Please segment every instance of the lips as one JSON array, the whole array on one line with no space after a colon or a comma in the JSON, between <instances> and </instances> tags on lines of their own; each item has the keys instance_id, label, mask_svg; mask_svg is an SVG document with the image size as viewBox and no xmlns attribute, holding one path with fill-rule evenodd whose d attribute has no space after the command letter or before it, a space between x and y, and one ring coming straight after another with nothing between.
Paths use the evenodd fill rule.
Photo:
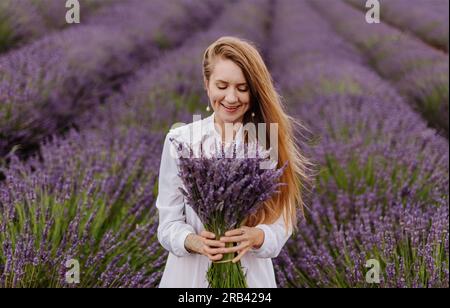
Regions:
<instances>
[{"instance_id":1,"label":"lips","mask_svg":"<svg viewBox=\"0 0 450 308\"><path fill-rule=\"evenodd\" d=\"M221 103L221 104L225 109L227 112L233 112L237 110L241 107L241 105L233 107L228 107L225 105Z\"/></svg>"}]
</instances>

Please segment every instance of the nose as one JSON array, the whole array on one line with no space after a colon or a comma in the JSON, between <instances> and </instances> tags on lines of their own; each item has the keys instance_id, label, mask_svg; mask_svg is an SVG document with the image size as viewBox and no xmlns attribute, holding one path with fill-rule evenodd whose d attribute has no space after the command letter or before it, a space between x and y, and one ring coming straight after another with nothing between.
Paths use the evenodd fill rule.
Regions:
<instances>
[{"instance_id":1,"label":"nose","mask_svg":"<svg viewBox=\"0 0 450 308\"><path fill-rule=\"evenodd\" d=\"M227 93L225 97L225 100L230 104L237 103L238 101L237 95L236 95L234 90L232 89L230 89Z\"/></svg>"}]
</instances>

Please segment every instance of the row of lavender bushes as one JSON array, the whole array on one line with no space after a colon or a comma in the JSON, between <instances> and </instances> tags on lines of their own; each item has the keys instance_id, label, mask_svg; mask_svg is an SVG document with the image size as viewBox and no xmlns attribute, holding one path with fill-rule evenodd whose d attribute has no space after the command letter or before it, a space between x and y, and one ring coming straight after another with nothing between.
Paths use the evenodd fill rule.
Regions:
<instances>
[{"instance_id":1,"label":"row of lavender bushes","mask_svg":"<svg viewBox=\"0 0 450 308\"><path fill-rule=\"evenodd\" d=\"M201 54L211 41L222 35L231 33L257 41L264 40L269 14L269 0L241 0L227 6L208 31L196 35L184 45L166 54L155 63L142 68L124 88L124 93L111 97L105 105L94 109L92 117L82 117L85 124L79 132L72 130L64 137L56 137L42 147L41 159L35 155L26 162L20 161L16 155L10 155L11 163L5 172L6 178L0 185L0 242L0 286L111 287L154 287L158 284L167 254L156 240L157 214L153 205L157 190L157 176L163 138L169 126L178 120L190 121L191 111L206 107L206 100L201 97L203 90L196 80L201 80ZM66 263L67 259L77 259L80 263L81 273L79 286L65 283Z\"/></svg>"},{"instance_id":2,"label":"row of lavender bushes","mask_svg":"<svg viewBox=\"0 0 450 308\"><path fill-rule=\"evenodd\" d=\"M86 20L82 25L51 34L31 44L0 57L0 159L13 150L20 150L23 156L27 156L38 148L40 141L47 136L56 132L62 133L75 124L76 120L81 114L102 103L112 94L121 90L121 85L143 64L156 59L167 50L177 47L194 32L208 25L217 13L221 4L214 1L205 1L201 3L189 0L163 1L146 1L128 0L104 8L98 11L94 18Z\"/></svg>"},{"instance_id":3,"label":"row of lavender bushes","mask_svg":"<svg viewBox=\"0 0 450 308\"><path fill-rule=\"evenodd\" d=\"M412 33L427 43L448 53L449 49L449 1L445 0L382 0L380 3L380 15L381 19L393 25L406 32ZM365 6L366 1L360 0L345 0L359 9L368 10Z\"/></svg>"},{"instance_id":4,"label":"row of lavender bushes","mask_svg":"<svg viewBox=\"0 0 450 308\"><path fill-rule=\"evenodd\" d=\"M19 47L31 41L39 38L53 31L57 31L67 26L65 17L68 9L65 7L66 1L60 0L2 0L0 3L0 53ZM110 5L119 0L80 0L79 2L82 9L82 18L90 18L99 9L107 5Z\"/></svg>"},{"instance_id":5,"label":"row of lavender bushes","mask_svg":"<svg viewBox=\"0 0 450 308\"><path fill-rule=\"evenodd\" d=\"M342 1L327 1L319 0L310 2L321 14L325 18L336 28L337 32L363 51L373 68L384 78L388 80L399 89L400 93L406 96L413 107L423 114L429 124L440 130L442 134L448 136L449 126L449 81L448 77L449 61L447 54L428 45L422 41L384 23L376 24L370 24L366 22L364 13Z\"/></svg>"},{"instance_id":6,"label":"row of lavender bushes","mask_svg":"<svg viewBox=\"0 0 450 308\"><path fill-rule=\"evenodd\" d=\"M156 240L157 214L153 206L157 190L156 182L163 137L169 126L178 121L192 121L192 112L202 112L207 102L201 82L201 53L219 35L229 34L249 38L261 47L268 46L263 51L289 104L289 113L306 122L313 134L301 148L315 159L320 169L307 211L307 220L301 222L299 231L275 261L277 280L280 286L332 287L381 286L448 286L448 143L425 125L393 87L376 75L364 54L337 36L326 22L304 1L241 0L226 9L207 32L192 35L189 41L139 70L131 80L121 87L121 91L105 99L105 104L94 104L89 112L77 115L78 129L44 143L40 157L32 157L26 164L10 154L11 163L0 186L0 286L75 286L65 283L66 261L72 258L81 261L81 286L120 287L152 287L158 284L167 254ZM369 257L380 260L382 268L381 284L366 284L364 264ZM272 24L271 41L267 42L267 36Z\"/></svg>"},{"instance_id":7,"label":"row of lavender bushes","mask_svg":"<svg viewBox=\"0 0 450 308\"><path fill-rule=\"evenodd\" d=\"M449 154L448 141L429 128L392 86L372 71L360 53L337 35L334 30L307 2L281 0L276 3L272 46L276 46L271 54L273 68L292 114L305 123L312 133L299 135L303 150L316 160L318 168L317 179L310 195L310 204L296 234L275 261L279 284L286 287L449 287L448 221L449 215L448 192ZM379 284L366 281L366 261L376 259L381 267Z\"/></svg>"}]
</instances>

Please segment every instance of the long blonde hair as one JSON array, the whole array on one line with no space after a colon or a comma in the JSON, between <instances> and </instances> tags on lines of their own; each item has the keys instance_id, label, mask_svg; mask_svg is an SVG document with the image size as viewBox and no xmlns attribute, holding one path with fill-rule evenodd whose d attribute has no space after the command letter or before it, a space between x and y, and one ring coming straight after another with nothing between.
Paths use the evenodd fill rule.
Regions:
<instances>
[{"instance_id":1,"label":"long blonde hair","mask_svg":"<svg viewBox=\"0 0 450 308\"><path fill-rule=\"evenodd\" d=\"M302 216L304 212L303 188L309 180L308 172L310 163L300 152L294 129L294 123L303 128L302 123L287 115L282 98L275 89L272 78L256 46L252 43L246 40L234 37L226 36L220 38L207 48L203 57L203 78L209 82L216 60L221 58L231 60L241 68L243 72L250 89L251 104L249 109L244 116L243 124L250 122L257 123L278 123L278 168L289 162L280 181L288 185L281 186L280 192L264 203L263 207L255 214L246 219L245 225L252 227L262 223L267 224L274 223L283 213L286 226L286 231L290 228L297 229L297 215L299 209ZM266 125L266 145L269 145L270 125ZM256 116L251 116L252 111Z\"/></svg>"}]
</instances>

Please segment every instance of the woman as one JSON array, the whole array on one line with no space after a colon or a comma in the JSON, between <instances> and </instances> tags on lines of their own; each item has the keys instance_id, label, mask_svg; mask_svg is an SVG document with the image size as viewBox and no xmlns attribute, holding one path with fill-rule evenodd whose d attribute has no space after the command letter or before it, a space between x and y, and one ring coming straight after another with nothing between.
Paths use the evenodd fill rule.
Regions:
<instances>
[{"instance_id":1,"label":"woman","mask_svg":"<svg viewBox=\"0 0 450 308\"><path fill-rule=\"evenodd\" d=\"M169 131L166 137L161 161L159 183L159 192L156 204L159 214L158 239L163 247L170 252L161 282L159 287L208 287L206 272L211 262L222 260L223 254L234 252L236 256L233 262L240 261L246 273L248 287L270 288L277 287L271 258L276 258L295 228L298 209L303 209L301 187L306 179L305 168L307 161L299 152L294 137L293 126L296 122L285 113L280 97L275 90L268 70L258 51L250 42L233 37L222 37L206 49L203 60L203 72L205 89L214 113L209 117ZM278 168L288 161L288 166L280 180L288 185L281 187L281 192L265 203L261 210L246 219L245 225L238 229L230 230L218 241L213 233L205 231L200 220L190 207L183 202L183 197L178 188L183 185L177 174L177 160L170 138L197 144L208 138L215 140L225 146L232 143L249 142L249 136L243 127L248 123L275 123L279 126L277 136ZM275 146L270 144L270 125L266 125L265 135L267 148ZM237 243L231 248L225 248L225 242Z\"/></svg>"}]
</instances>

